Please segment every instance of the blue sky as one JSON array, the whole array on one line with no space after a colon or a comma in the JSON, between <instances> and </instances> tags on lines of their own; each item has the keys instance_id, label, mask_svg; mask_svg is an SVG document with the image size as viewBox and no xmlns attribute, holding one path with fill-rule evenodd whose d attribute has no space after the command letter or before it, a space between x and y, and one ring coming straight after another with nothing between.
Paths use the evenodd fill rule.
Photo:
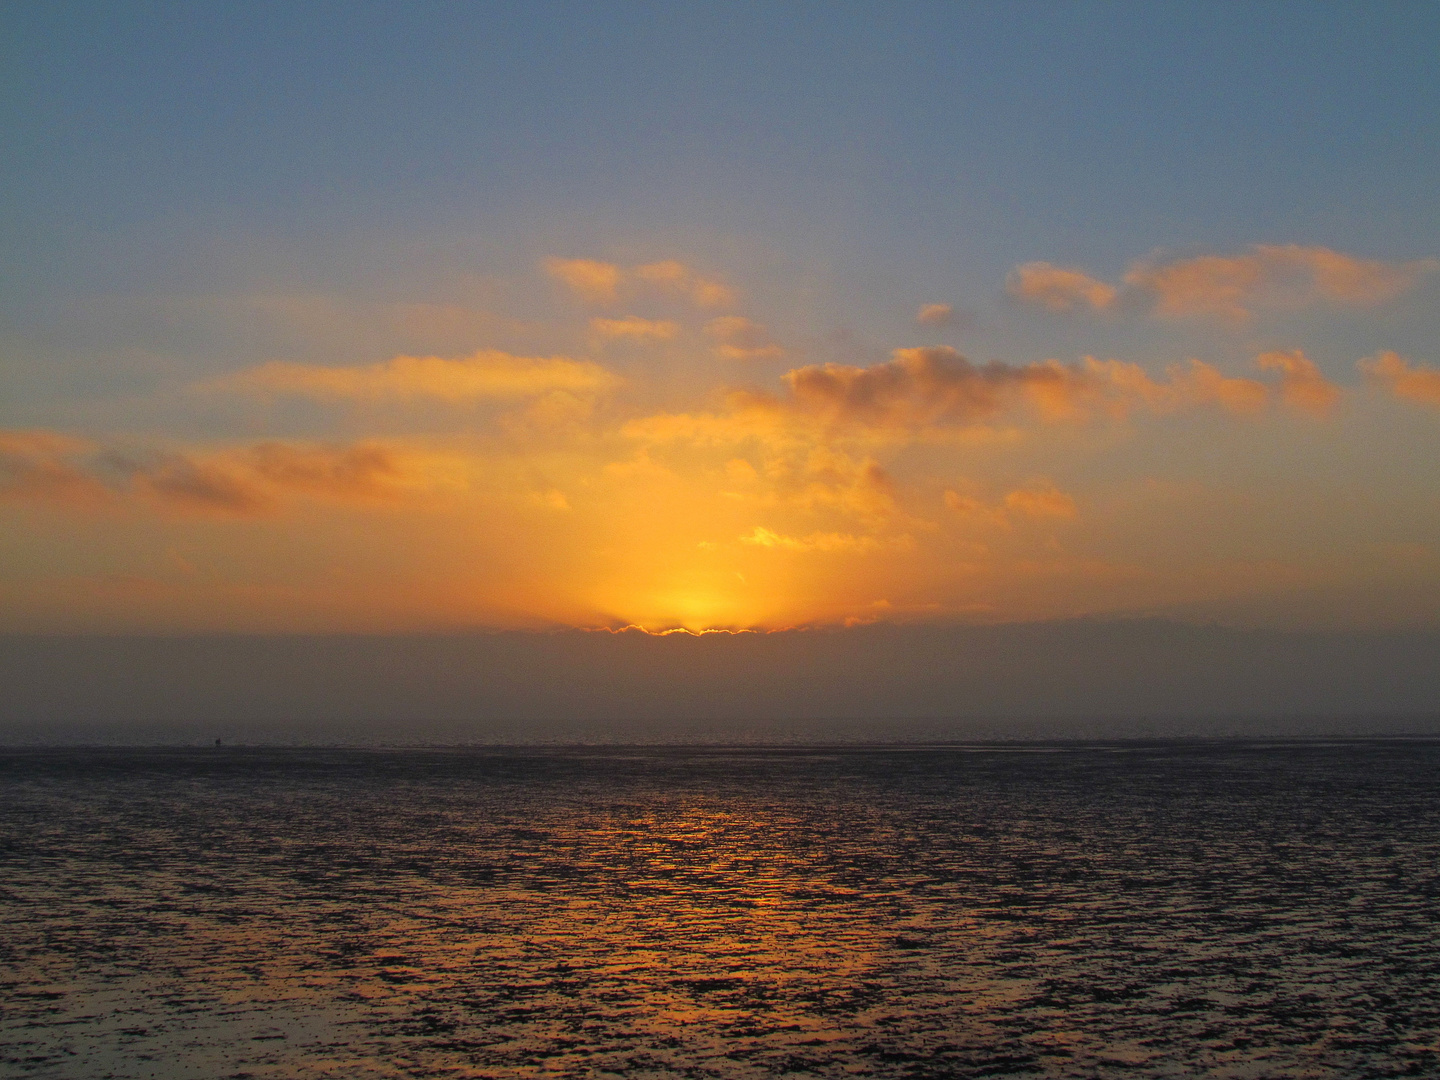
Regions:
<instances>
[{"instance_id":1,"label":"blue sky","mask_svg":"<svg viewBox=\"0 0 1440 1080\"><path fill-rule=\"evenodd\" d=\"M5 228L11 247L72 279L86 244L123 231L163 233L174 244L233 233L326 239L353 232L707 230L776 237L842 258L862 253L915 274L1000 271L1027 257L1082 261L1112 268L1156 245L1298 240L1417 256L1435 249L1440 13L1432 4L684 5L245 5L48 4L5 11Z\"/></svg>"}]
</instances>

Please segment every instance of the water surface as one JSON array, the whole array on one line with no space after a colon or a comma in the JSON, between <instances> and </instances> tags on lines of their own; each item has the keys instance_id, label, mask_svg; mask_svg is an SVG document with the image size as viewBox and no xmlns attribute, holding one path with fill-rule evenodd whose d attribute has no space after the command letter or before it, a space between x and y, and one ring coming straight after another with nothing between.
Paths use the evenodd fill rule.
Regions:
<instances>
[{"instance_id":1,"label":"water surface","mask_svg":"<svg viewBox=\"0 0 1440 1080\"><path fill-rule=\"evenodd\" d=\"M1196 742L1035 747L362 751L228 749L11 751L0 756L0 1068L16 1077L844 1077L1368 1077L1440 1074L1440 745L1375 741L1327 744Z\"/></svg>"}]
</instances>

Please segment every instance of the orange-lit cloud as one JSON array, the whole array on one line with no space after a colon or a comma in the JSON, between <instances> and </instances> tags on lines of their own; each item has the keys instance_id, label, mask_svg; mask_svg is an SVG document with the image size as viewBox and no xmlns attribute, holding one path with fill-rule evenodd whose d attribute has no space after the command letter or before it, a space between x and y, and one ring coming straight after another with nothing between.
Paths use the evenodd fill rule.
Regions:
<instances>
[{"instance_id":1,"label":"orange-lit cloud","mask_svg":"<svg viewBox=\"0 0 1440 1080\"><path fill-rule=\"evenodd\" d=\"M1030 487L1013 490L1006 495L1003 501L1005 509L1016 515L1031 518L1052 518L1069 519L1077 516L1078 510L1074 499L1051 484L1040 483Z\"/></svg>"},{"instance_id":2,"label":"orange-lit cloud","mask_svg":"<svg viewBox=\"0 0 1440 1080\"><path fill-rule=\"evenodd\" d=\"M673 339L679 331L678 325L671 321L646 319L635 316L614 319L596 318L590 320L590 330L598 338L609 340L654 341L663 341Z\"/></svg>"},{"instance_id":3,"label":"orange-lit cloud","mask_svg":"<svg viewBox=\"0 0 1440 1080\"><path fill-rule=\"evenodd\" d=\"M1423 405L1440 408L1440 370L1424 365L1412 365L1394 351L1383 351L1372 357L1359 361L1356 367L1371 380L1387 388L1397 397Z\"/></svg>"},{"instance_id":4,"label":"orange-lit cloud","mask_svg":"<svg viewBox=\"0 0 1440 1080\"><path fill-rule=\"evenodd\" d=\"M125 474L132 485L161 504L183 512L247 515L265 512L273 505L273 496L252 478L225 461L213 461L178 452L151 454L137 460L114 454L109 460L112 467Z\"/></svg>"},{"instance_id":5,"label":"orange-lit cloud","mask_svg":"<svg viewBox=\"0 0 1440 1080\"><path fill-rule=\"evenodd\" d=\"M454 355L425 355L401 338L383 362L340 366L365 341L364 329L305 353L268 347L257 356L336 357L327 363L269 362L202 384L209 391L357 406L255 408L252 401L172 394L119 402L96 432L157 431L152 419L174 409L175 430L260 431L243 439L0 431L0 550L37 580L53 565L84 577L89 556L46 541L105 513L89 544L202 620L216 604L250 605L279 624L306 605L313 625L533 625L544 623L704 628L915 618L1032 618L1254 593L1305 577L1285 560L1286 545L1414 543L1412 518L1358 522L1313 496L1322 478L1278 452L1274 468L1286 482L1258 497L1251 472L1223 469L1224 454L1264 455L1296 429L1215 420L1275 415L1280 407L1323 418L1346 398L1301 349L1262 353L1244 376L1196 359L1166 365L1090 357L978 363L947 347L897 348L880 362L785 363L787 335L727 309L735 294L677 260L632 266L583 260L553 260L549 270L567 291L602 308L561 305L556 323L466 322L465 309L417 312L459 337ZM1019 267L1008 285L1015 298L1059 311L1245 317L1267 306L1377 303L1412 285L1428 264L1376 264L1320 249L1291 247L1145 263L1115 286L1049 263ZM1407 399L1440 408L1440 371L1383 352L1359 364L1366 377ZM171 540L218 592L164 578ZM864 334L848 342L795 333L829 356L870 355ZM1215 492L1166 483L1168 470L1215 477ZM346 323L351 307L316 308L308 330ZM955 319L948 304L917 311L922 327ZM15 579L0 574L0 624ZM1216 567L1202 580L1194 569L1214 550ZM473 346L501 341L530 356ZM1343 453L1339 429L1323 452ZM1175 489L1173 507L1154 492Z\"/></svg>"},{"instance_id":6,"label":"orange-lit cloud","mask_svg":"<svg viewBox=\"0 0 1440 1080\"><path fill-rule=\"evenodd\" d=\"M614 263L582 258L551 257L542 263L547 273L583 301L594 304L613 304L624 294L643 292L682 298L704 311L734 306L737 297L732 289L721 282L702 276L678 260L667 260L626 268Z\"/></svg>"},{"instance_id":7,"label":"orange-lit cloud","mask_svg":"<svg viewBox=\"0 0 1440 1080\"><path fill-rule=\"evenodd\" d=\"M1015 299L1038 304L1054 312L1070 312L1083 309L1103 311L1111 307L1118 295L1115 288L1077 269L1061 267L1047 262L1030 262L1017 267L1006 280L1006 292Z\"/></svg>"},{"instance_id":8,"label":"orange-lit cloud","mask_svg":"<svg viewBox=\"0 0 1440 1080\"><path fill-rule=\"evenodd\" d=\"M1321 374L1314 364L1300 350L1266 352L1257 358L1258 367L1265 370L1278 370L1281 374L1280 397L1286 405L1317 417L1324 417L1332 413L1340 399L1341 390Z\"/></svg>"},{"instance_id":9,"label":"orange-lit cloud","mask_svg":"<svg viewBox=\"0 0 1440 1080\"><path fill-rule=\"evenodd\" d=\"M1226 375L1199 360L1167 367L1165 379L1156 379L1137 363L1088 358L1071 365L1052 360L1019 366L995 362L978 367L948 345L895 350L891 360L865 367L835 364L813 365L791 370L781 377L787 391L779 394L750 390L731 392L726 412L663 414L631 420L622 426L622 435L650 443L681 441L704 446L747 442L811 444L840 436L864 436L889 441L923 440L981 429L1003 418L1022 419L1027 415L1044 423L1077 422L1097 418L1124 420L1138 413L1161 417L1194 408L1213 407L1235 415L1258 415L1268 407L1273 391L1258 380Z\"/></svg>"},{"instance_id":10,"label":"orange-lit cloud","mask_svg":"<svg viewBox=\"0 0 1440 1080\"><path fill-rule=\"evenodd\" d=\"M1293 245L1255 245L1239 255L1208 254L1188 257L1152 256L1132 262L1119 289L1078 269L1059 267L1047 262L1031 262L1016 268L1007 279L1006 290L1013 297L1058 312L1111 309L1125 296L1141 297L1154 313L1163 317L1210 316L1237 323L1246 321L1260 308L1296 309L1322 303L1365 308L1389 302L1413 287L1423 276L1440 268L1440 260L1428 259L1399 262L1365 259L1323 247Z\"/></svg>"},{"instance_id":11,"label":"orange-lit cloud","mask_svg":"<svg viewBox=\"0 0 1440 1080\"><path fill-rule=\"evenodd\" d=\"M741 543L753 546L796 552L860 553L878 550L885 545L878 538L871 536L860 536L832 532L814 533L802 538L781 534L757 525L750 533L739 538Z\"/></svg>"},{"instance_id":12,"label":"orange-lit cloud","mask_svg":"<svg viewBox=\"0 0 1440 1080\"><path fill-rule=\"evenodd\" d=\"M161 508L189 512L246 516L273 511L284 496L299 496L351 503L385 502L439 487L455 488L463 465L454 457L368 441L341 445L266 441L254 445L212 449L101 445L47 432L0 432L0 497L50 502L59 505L86 505L138 496Z\"/></svg>"},{"instance_id":13,"label":"orange-lit cloud","mask_svg":"<svg viewBox=\"0 0 1440 1080\"><path fill-rule=\"evenodd\" d=\"M1194 359L1188 368L1170 367L1167 382L1156 381L1140 365L1089 358L1073 366L1053 361L1015 366L996 362L976 367L952 348L942 346L896 350L891 361L864 368L832 364L795 369L784 376L792 395L788 407L831 424L918 431L924 428L972 425L989 421L1007 409L1027 403L1044 419L1072 419L1097 414L1122 418L1141 408L1160 415L1190 406L1214 404L1237 413L1263 409L1268 392L1262 383L1229 377Z\"/></svg>"},{"instance_id":14,"label":"orange-lit cloud","mask_svg":"<svg viewBox=\"0 0 1440 1080\"><path fill-rule=\"evenodd\" d=\"M373 401L431 399L455 403L484 400L520 399L557 391L589 395L618 386L619 378L596 363L561 357L536 358L519 357L495 350L485 350L463 359L403 356L372 365L349 367L328 367L274 361L206 384L206 388L272 396L297 396L325 400Z\"/></svg>"},{"instance_id":15,"label":"orange-lit cloud","mask_svg":"<svg viewBox=\"0 0 1440 1080\"><path fill-rule=\"evenodd\" d=\"M767 327L740 316L724 316L712 320L705 325L705 332L718 342L715 351L721 357L732 360L756 360L777 359L784 356L784 350L771 339Z\"/></svg>"},{"instance_id":16,"label":"orange-lit cloud","mask_svg":"<svg viewBox=\"0 0 1440 1080\"><path fill-rule=\"evenodd\" d=\"M693 281L690 292L691 298L698 307L711 309L732 306L736 301L736 296L732 289L720 282L698 278Z\"/></svg>"},{"instance_id":17,"label":"orange-lit cloud","mask_svg":"<svg viewBox=\"0 0 1440 1080\"><path fill-rule=\"evenodd\" d=\"M1077 418L1097 413L1119 419L1141 411L1162 417L1192 408L1212 406L1234 415L1258 415L1269 405L1270 389L1258 380L1225 375L1215 367L1193 358L1185 365L1167 365L1165 381L1156 380L1140 365L1128 362L1087 358L1072 369L1082 377L1077 380L1037 386L1031 390L1043 416L1054 419Z\"/></svg>"},{"instance_id":18,"label":"orange-lit cloud","mask_svg":"<svg viewBox=\"0 0 1440 1080\"><path fill-rule=\"evenodd\" d=\"M941 498L946 507L965 518L1008 527L1014 518L1034 520L1054 519L1067 520L1078 516L1078 508L1074 498L1045 480L1038 480L1027 486L1010 491L997 503L991 504L973 496L946 489Z\"/></svg>"},{"instance_id":19,"label":"orange-lit cloud","mask_svg":"<svg viewBox=\"0 0 1440 1080\"><path fill-rule=\"evenodd\" d=\"M1389 262L1360 258L1323 247L1294 245L1254 245L1246 253L1231 256L1211 255L1174 259L1152 258L1136 262L1125 275L1125 285L1152 295L1156 314L1177 317L1210 315L1233 321L1247 320L1258 307L1299 308L1323 302L1362 307L1385 303L1413 287L1420 277L1440 267L1440 263L1432 259L1403 262Z\"/></svg>"},{"instance_id":20,"label":"orange-lit cloud","mask_svg":"<svg viewBox=\"0 0 1440 1080\"><path fill-rule=\"evenodd\" d=\"M590 259L552 257L544 261L544 267L551 277L565 286L585 301L599 303L613 302L617 298L622 276L621 268L614 264Z\"/></svg>"},{"instance_id":21,"label":"orange-lit cloud","mask_svg":"<svg viewBox=\"0 0 1440 1080\"><path fill-rule=\"evenodd\" d=\"M636 267L634 273L637 279L663 291L685 295L695 305L703 309L712 309L732 306L736 300L733 290L722 283L699 276L684 264L673 259Z\"/></svg>"},{"instance_id":22,"label":"orange-lit cloud","mask_svg":"<svg viewBox=\"0 0 1440 1080\"><path fill-rule=\"evenodd\" d=\"M890 474L873 458L856 456L828 446L820 445L773 453L764 459L762 478L766 503L806 510L826 510L879 528L897 512L896 485Z\"/></svg>"},{"instance_id":23,"label":"orange-lit cloud","mask_svg":"<svg viewBox=\"0 0 1440 1080\"><path fill-rule=\"evenodd\" d=\"M409 481L414 464L394 448L374 443L364 443L347 446L317 446L266 442L253 447L245 456L257 476L278 488L349 499L385 498L393 495Z\"/></svg>"},{"instance_id":24,"label":"orange-lit cloud","mask_svg":"<svg viewBox=\"0 0 1440 1080\"><path fill-rule=\"evenodd\" d=\"M49 431L0 431L0 499L81 504L91 504L106 497L107 492L103 484L87 473L78 459L94 450L93 443Z\"/></svg>"},{"instance_id":25,"label":"orange-lit cloud","mask_svg":"<svg viewBox=\"0 0 1440 1080\"><path fill-rule=\"evenodd\" d=\"M634 273L639 279L659 288L684 289L689 285L692 276L689 268L684 264L675 260L665 260L636 267Z\"/></svg>"},{"instance_id":26,"label":"orange-lit cloud","mask_svg":"<svg viewBox=\"0 0 1440 1080\"><path fill-rule=\"evenodd\" d=\"M892 360L865 368L829 363L790 370L783 378L792 396L787 406L835 425L883 428L916 428L944 424L976 423L994 417L1004 407L1004 394L1028 382L1064 378L1063 373L1045 368L1019 369L996 363L979 369L949 346L895 350Z\"/></svg>"}]
</instances>

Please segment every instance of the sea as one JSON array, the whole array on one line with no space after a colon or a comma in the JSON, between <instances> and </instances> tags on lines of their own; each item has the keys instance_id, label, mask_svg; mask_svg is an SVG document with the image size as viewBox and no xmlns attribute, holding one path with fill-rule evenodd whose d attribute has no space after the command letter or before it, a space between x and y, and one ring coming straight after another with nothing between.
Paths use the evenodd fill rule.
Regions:
<instances>
[{"instance_id":1,"label":"sea","mask_svg":"<svg viewBox=\"0 0 1440 1080\"><path fill-rule=\"evenodd\" d=\"M0 751L0 1076L61 1078L576 1077L1198 1077L1440 1077L1440 742L1425 740L1176 740L923 746L27 749Z\"/></svg>"}]
</instances>

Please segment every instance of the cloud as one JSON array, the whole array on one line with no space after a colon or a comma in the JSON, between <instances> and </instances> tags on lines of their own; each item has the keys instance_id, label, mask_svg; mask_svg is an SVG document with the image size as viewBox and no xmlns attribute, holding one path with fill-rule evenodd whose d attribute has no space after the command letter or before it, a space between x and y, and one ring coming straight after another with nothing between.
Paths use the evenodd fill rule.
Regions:
<instances>
[{"instance_id":1,"label":"cloud","mask_svg":"<svg viewBox=\"0 0 1440 1080\"><path fill-rule=\"evenodd\" d=\"M919 324L938 326L949 325L955 321L955 314L953 305L942 303L923 304L916 313L916 320Z\"/></svg>"},{"instance_id":2,"label":"cloud","mask_svg":"<svg viewBox=\"0 0 1440 1080\"><path fill-rule=\"evenodd\" d=\"M1156 315L1171 317L1214 316L1231 321L1247 321L1257 308L1299 308L1325 302L1361 307L1383 304L1408 290L1425 274L1440 268L1440 262L1430 259L1407 262L1387 262L1360 258L1318 246L1282 245L1253 245L1247 252L1235 256L1209 255L1172 259L1154 257L1134 263L1123 278L1128 287L1151 295Z\"/></svg>"},{"instance_id":3,"label":"cloud","mask_svg":"<svg viewBox=\"0 0 1440 1080\"><path fill-rule=\"evenodd\" d=\"M545 260L544 267L551 277L568 288L583 300L594 303L614 302L617 298L622 276L621 268L614 264L590 259L553 257Z\"/></svg>"},{"instance_id":4,"label":"cloud","mask_svg":"<svg viewBox=\"0 0 1440 1080\"><path fill-rule=\"evenodd\" d=\"M207 383L204 388L264 395L300 396L323 400L374 401L428 399L452 402L530 398L556 390L589 395L618 386L619 378L596 363L560 357L540 358L519 357L487 349L464 359L404 356L368 366L332 367L273 362Z\"/></svg>"},{"instance_id":5,"label":"cloud","mask_svg":"<svg viewBox=\"0 0 1440 1080\"><path fill-rule=\"evenodd\" d=\"M976 518L987 518L998 523L1006 523L1006 518L1002 507L993 507L974 497L960 494L952 490L946 490L943 494L942 501L950 509L967 517Z\"/></svg>"},{"instance_id":6,"label":"cloud","mask_svg":"<svg viewBox=\"0 0 1440 1080\"><path fill-rule=\"evenodd\" d=\"M224 462L209 461L174 452L156 454L143 461L133 461L118 455L109 457L109 464L129 475L131 482L160 501L181 510L241 515L250 515L270 509L274 499L250 477L244 476Z\"/></svg>"},{"instance_id":7,"label":"cloud","mask_svg":"<svg viewBox=\"0 0 1440 1080\"><path fill-rule=\"evenodd\" d=\"M1010 491L996 504L989 504L975 497L960 494L952 490L945 490L942 500L948 508L969 519L983 521L1008 528L1015 517L1033 520L1055 519L1068 520L1078 517L1078 507L1073 497L1060 490L1047 480L1037 480L1028 486Z\"/></svg>"},{"instance_id":8,"label":"cloud","mask_svg":"<svg viewBox=\"0 0 1440 1080\"><path fill-rule=\"evenodd\" d=\"M712 320L705 326L705 333L718 341L715 352L724 359L739 360L754 360L777 359L785 355L784 349L771 340L767 327L740 316L724 316Z\"/></svg>"},{"instance_id":9,"label":"cloud","mask_svg":"<svg viewBox=\"0 0 1440 1080\"><path fill-rule=\"evenodd\" d=\"M685 264L675 260L666 260L636 267L634 272L638 278L652 285L663 288L684 289L688 284L692 274Z\"/></svg>"},{"instance_id":10,"label":"cloud","mask_svg":"<svg viewBox=\"0 0 1440 1080\"><path fill-rule=\"evenodd\" d=\"M891 360L865 367L831 364L796 367L781 377L786 391L778 394L755 390L733 390L722 413L664 414L632 420L622 427L622 435L652 443L681 441L702 446L756 441L770 445L814 445L848 434L888 440L929 439L960 432L981 432L1003 416L1026 412L1043 423L1086 421L1097 417L1120 421L1137 414L1164 416L1208 406L1239 415L1257 415L1267 408L1273 396L1269 386L1254 379L1229 376L1198 360L1169 366L1160 380L1135 363L1087 358L1071 365L1050 360L1020 366L994 362L978 367L947 345L894 350Z\"/></svg>"},{"instance_id":11,"label":"cloud","mask_svg":"<svg viewBox=\"0 0 1440 1080\"><path fill-rule=\"evenodd\" d=\"M722 283L705 279L696 279L692 284L690 292L692 300L698 307L712 309L734 306L736 299L734 291Z\"/></svg>"},{"instance_id":12,"label":"cloud","mask_svg":"<svg viewBox=\"0 0 1440 1080\"><path fill-rule=\"evenodd\" d=\"M0 500L27 500L73 504L89 504L105 499L109 495L104 485L87 473L77 459L93 450L93 445L86 441L48 431L0 431Z\"/></svg>"},{"instance_id":13,"label":"cloud","mask_svg":"<svg viewBox=\"0 0 1440 1080\"><path fill-rule=\"evenodd\" d=\"M456 487L460 459L447 455L370 442L336 445L268 441L248 446L217 448L103 446L47 431L0 431L0 499L26 499L64 505L85 505L137 496L175 511L250 516L274 510L283 496L301 496L353 503L391 501L416 491Z\"/></svg>"},{"instance_id":14,"label":"cloud","mask_svg":"<svg viewBox=\"0 0 1440 1080\"><path fill-rule=\"evenodd\" d=\"M830 510L877 525L896 513L896 484L888 472L872 458L857 458L828 446L815 446L799 452L775 454L764 463L764 478L778 504L805 510Z\"/></svg>"},{"instance_id":15,"label":"cloud","mask_svg":"<svg viewBox=\"0 0 1440 1080\"><path fill-rule=\"evenodd\" d=\"M590 330L598 337L609 340L662 341L672 339L677 334L679 327L675 322L649 320L635 316L628 316L623 318L613 319L596 318L590 320Z\"/></svg>"},{"instance_id":16,"label":"cloud","mask_svg":"<svg viewBox=\"0 0 1440 1080\"><path fill-rule=\"evenodd\" d=\"M753 546L798 552L859 553L877 550L884 545L879 539L869 536L857 536L834 532L814 533L802 538L781 534L760 526L755 526L751 533L740 537L741 543Z\"/></svg>"},{"instance_id":17,"label":"cloud","mask_svg":"<svg viewBox=\"0 0 1440 1080\"><path fill-rule=\"evenodd\" d=\"M181 452L154 450L139 453L110 449L52 432L0 432L0 495L72 506L112 500L134 490L177 508L250 514L264 508L270 501L260 487L223 463L200 460Z\"/></svg>"},{"instance_id":18,"label":"cloud","mask_svg":"<svg viewBox=\"0 0 1440 1080\"><path fill-rule=\"evenodd\" d=\"M830 445L797 442L761 445L756 466L744 458L732 458L724 464L723 475L731 490L722 493L727 498L753 501L759 505L807 511L831 511L878 527L897 514L896 482L878 462L869 456L857 456Z\"/></svg>"},{"instance_id":19,"label":"cloud","mask_svg":"<svg viewBox=\"0 0 1440 1080\"><path fill-rule=\"evenodd\" d=\"M532 499L538 505L554 511L569 512L571 508L569 501L563 492L557 489L550 488L543 491L533 493Z\"/></svg>"},{"instance_id":20,"label":"cloud","mask_svg":"<svg viewBox=\"0 0 1440 1080\"><path fill-rule=\"evenodd\" d=\"M1383 351L1372 357L1358 361L1357 366L1370 380L1386 387L1397 397L1423 405L1440 408L1440 370L1424 365L1412 366L1400 355L1392 351Z\"/></svg>"},{"instance_id":21,"label":"cloud","mask_svg":"<svg viewBox=\"0 0 1440 1080\"><path fill-rule=\"evenodd\" d=\"M269 441L254 445L210 450L158 450L138 454L112 453L106 455L105 467L122 474L134 488L176 510L248 516L274 511L284 497L301 496L351 504L371 504L395 501L419 491L455 486L456 460L452 457L372 442L334 445Z\"/></svg>"},{"instance_id":22,"label":"cloud","mask_svg":"<svg viewBox=\"0 0 1440 1080\"><path fill-rule=\"evenodd\" d=\"M257 476L278 488L342 498L371 498L392 495L397 487L406 482L408 470L400 455L392 448L370 443L347 446L313 446L268 442L257 445L245 454L248 464Z\"/></svg>"},{"instance_id":23,"label":"cloud","mask_svg":"<svg viewBox=\"0 0 1440 1080\"><path fill-rule=\"evenodd\" d=\"M1280 398L1287 405L1317 417L1324 417L1332 413L1341 396L1341 390L1321 374L1314 364L1300 350L1266 352L1257 358L1257 365L1263 370L1277 370L1281 373Z\"/></svg>"},{"instance_id":24,"label":"cloud","mask_svg":"<svg viewBox=\"0 0 1440 1080\"><path fill-rule=\"evenodd\" d=\"M1040 305L1054 312L1107 311L1128 296L1139 297L1154 314L1164 317L1217 317L1228 322L1244 322L1260 308L1295 309L1326 303L1365 308L1388 302L1412 288L1421 277L1440 268L1440 260L1430 259L1398 262L1364 259L1323 247L1293 245L1253 245L1241 254L1174 257L1157 254L1132 262L1119 289L1076 268L1059 267L1047 262L1031 262L1018 267L1007 277L1006 292L1016 299Z\"/></svg>"},{"instance_id":25,"label":"cloud","mask_svg":"<svg viewBox=\"0 0 1440 1080\"><path fill-rule=\"evenodd\" d=\"M1054 312L1066 313L1082 309L1104 311L1110 308L1116 299L1117 291L1114 287L1092 277L1077 269L1056 266L1047 262L1029 262L1018 267L1006 278L1006 291L1011 297L1025 302L1036 303Z\"/></svg>"},{"instance_id":26,"label":"cloud","mask_svg":"<svg viewBox=\"0 0 1440 1080\"><path fill-rule=\"evenodd\" d=\"M683 294L698 307L705 309L723 308L733 305L736 299L734 292L727 286L719 282L698 276L683 263L672 260L637 266L634 271L636 277L647 284L666 292Z\"/></svg>"},{"instance_id":27,"label":"cloud","mask_svg":"<svg viewBox=\"0 0 1440 1080\"><path fill-rule=\"evenodd\" d=\"M709 310L731 307L736 301L735 291L721 282L701 276L678 260L666 260L640 265L627 269L616 264L592 259L552 257L543 261L546 272L585 302L599 304L614 304L623 293L634 293L636 284L662 294L681 297L698 308Z\"/></svg>"},{"instance_id":28,"label":"cloud","mask_svg":"<svg viewBox=\"0 0 1440 1080\"><path fill-rule=\"evenodd\" d=\"M948 423L969 423L993 417L1003 408L1003 391L1029 378L1063 378L1061 374L1048 371L1031 373L995 363L978 369L951 347L896 349L892 360L867 367L832 364L806 366L788 372L783 378L791 393L790 408L836 425L893 428L913 428Z\"/></svg>"},{"instance_id":29,"label":"cloud","mask_svg":"<svg viewBox=\"0 0 1440 1080\"><path fill-rule=\"evenodd\" d=\"M1074 499L1049 483L1039 483L1034 486L1008 492L1003 501L1004 508L1013 514L1031 518L1053 518L1070 519L1076 517L1078 512Z\"/></svg>"},{"instance_id":30,"label":"cloud","mask_svg":"<svg viewBox=\"0 0 1440 1080\"><path fill-rule=\"evenodd\" d=\"M1171 366L1167 383L1154 380L1140 365L1087 358L1076 366L1052 361L1015 366L994 362L978 368L952 348L942 346L895 350L892 360L865 368L829 364L796 369L783 376L792 393L790 407L834 425L916 430L935 427L971 425L989 421L1015 405L1029 404L1046 420L1077 419L1096 413L1122 418L1140 409L1163 415L1193 405L1218 405L1232 412L1252 412L1264 407L1268 392L1262 383L1226 377L1208 365L1192 359L1188 368Z\"/></svg>"}]
</instances>

